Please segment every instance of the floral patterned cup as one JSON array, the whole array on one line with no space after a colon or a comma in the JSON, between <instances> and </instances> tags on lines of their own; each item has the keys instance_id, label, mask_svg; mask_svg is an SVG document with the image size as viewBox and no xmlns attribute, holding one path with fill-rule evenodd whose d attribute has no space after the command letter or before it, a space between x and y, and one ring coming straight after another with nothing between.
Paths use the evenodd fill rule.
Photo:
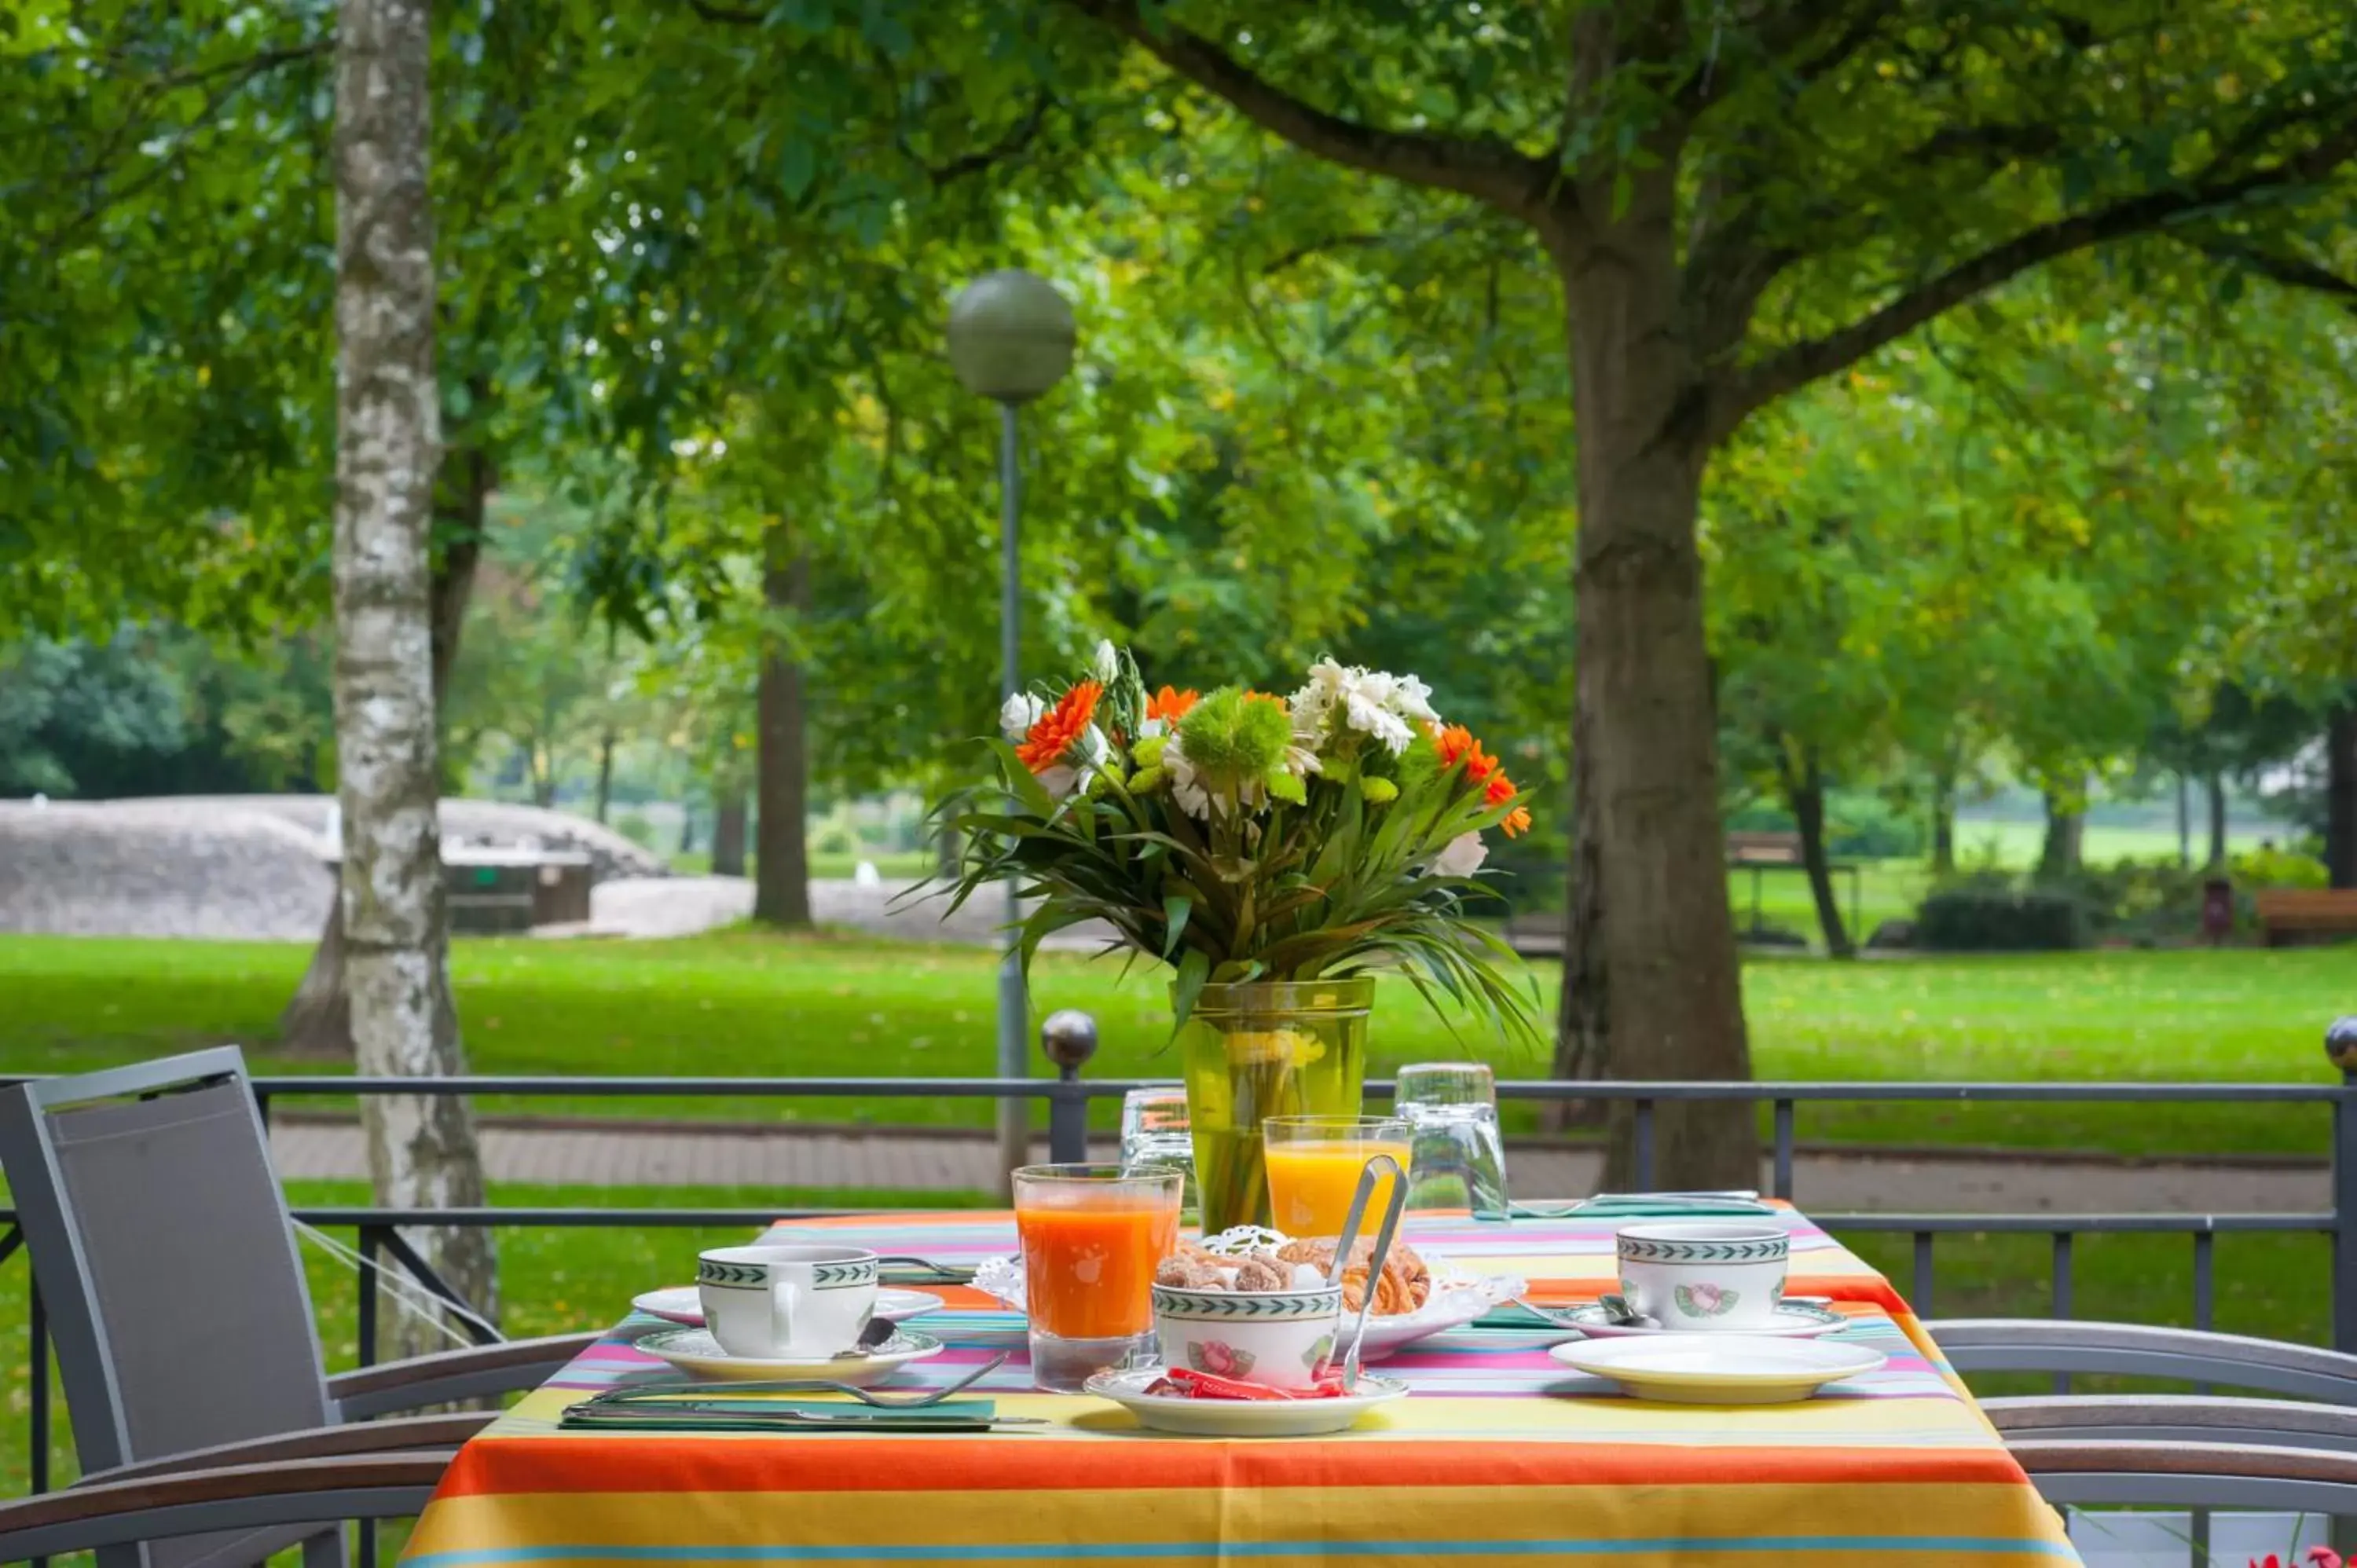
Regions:
<instances>
[{"instance_id":1,"label":"floral patterned cup","mask_svg":"<svg viewBox=\"0 0 2357 1568\"><path fill-rule=\"evenodd\" d=\"M1307 1390L1326 1374L1334 1359L1342 1300L1340 1286L1277 1292L1237 1292L1188 1289L1157 1284L1152 1291L1155 1326L1164 1363L1282 1390Z\"/></svg>"},{"instance_id":2,"label":"floral patterned cup","mask_svg":"<svg viewBox=\"0 0 2357 1568\"><path fill-rule=\"evenodd\" d=\"M1790 1233L1774 1226L1695 1221L1670 1221L1628 1226L1616 1233L1620 1293L1633 1310L1677 1330L1738 1331L1766 1326L1780 1302L1789 1266Z\"/></svg>"}]
</instances>

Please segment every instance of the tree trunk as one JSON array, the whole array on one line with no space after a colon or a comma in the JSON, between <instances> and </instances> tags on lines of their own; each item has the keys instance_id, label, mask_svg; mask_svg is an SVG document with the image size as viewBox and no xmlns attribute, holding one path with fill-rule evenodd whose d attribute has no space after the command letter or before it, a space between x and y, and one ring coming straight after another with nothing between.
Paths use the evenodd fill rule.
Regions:
<instances>
[{"instance_id":1,"label":"tree trunk","mask_svg":"<svg viewBox=\"0 0 2357 1568\"><path fill-rule=\"evenodd\" d=\"M682 811L680 830L675 853L683 855L693 851L694 841L694 819L692 800L683 800L681 803Z\"/></svg>"},{"instance_id":2,"label":"tree trunk","mask_svg":"<svg viewBox=\"0 0 2357 1568\"><path fill-rule=\"evenodd\" d=\"M2043 795L2047 821L2037 875L2042 880L2058 880L2076 874L2083 865L2083 811L2066 810L2058 796L2050 790Z\"/></svg>"},{"instance_id":3,"label":"tree trunk","mask_svg":"<svg viewBox=\"0 0 2357 1568\"><path fill-rule=\"evenodd\" d=\"M2190 780L2186 773L2179 769L2175 775L2176 817L2179 869L2190 869L2191 865Z\"/></svg>"},{"instance_id":4,"label":"tree trunk","mask_svg":"<svg viewBox=\"0 0 2357 1568\"><path fill-rule=\"evenodd\" d=\"M609 724L600 732L599 757L595 796L595 820L601 824L607 823L608 815L616 736L613 728Z\"/></svg>"},{"instance_id":5,"label":"tree trunk","mask_svg":"<svg viewBox=\"0 0 2357 1568\"><path fill-rule=\"evenodd\" d=\"M1575 831L1575 908L1566 959L1566 983L1585 993L1598 972L1609 976L1605 994L1571 1004L1601 1014L1604 1039L1599 1056L1614 1077L1747 1080L1750 1071L1718 804L1716 724L1705 635L1697 520L1706 447L1695 371L1682 344L1674 156L1614 192L1599 181L1587 211L1622 215L1581 235L1549 234L1568 303L1577 451L1575 774L1580 794ZM1738 1102L1663 1102L1653 1108L1651 1170L1639 1169L1634 1115L1618 1111L1607 1182L1612 1187L1750 1187L1759 1181L1759 1139L1752 1108Z\"/></svg>"},{"instance_id":6,"label":"tree trunk","mask_svg":"<svg viewBox=\"0 0 2357 1568\"><path fill-rule=\"evenodd\" d=\"M1953 875L1955 867L1955 821L1957 787L1955 768L1944 757L1936 769L1933 781L1932 809L1932 871L1936 877Z\"/></svg>"},{"instance_id":7,"label":"tree trunk","mask_svg":"<svg viewBox=\"0 0 2357 1568\"><path fill-rule=\"evenodd\" d=\"M2326 773L2325 858L2331 887L2357 889L2357 693L2352 693L2330 714L2326 736Z\"/></svg>"},{"instance_id":8,"label":"tree trunk","mask_svg":"<svg viewBox=\"0 0 2357 1568\"><path fill-rule=\"evenodd\" d=\"M438 392L434 366L435 280L428 177L428 16L425 0L342 0L336 38L337 377L339 421L333 569L337 646L334 683L344 850L341 865L343 952L357 1071L365 1075L430 1077L463 1073L465 1063L449 983L437 820L438 778L431 535L436 465ZM456 1096L374 1097L361 1101L376 1201L427 1208L482 1206L485 1193L471 1109ZM487 1230L431 1231L415 1239L443 1278L488 1313L496 1309L496 1273Z\"/></svg>"},{"instance_id":9,"label":"tree trunk","mask_svg":"<svg viewBox=\"0 0 2357 1568\"><path fill-rule=\"evenodd\" d=\"M1607 1007L1609 990L1604 964L1601 875L1595 840L1581 826L1591 788L1584 714L1576 708L1571 735L1570 847L1566 862L1565 940L1554 1075L1562 1080L1609 1077ZM1548 1100L1541 1104L1542 1126L1558 1133L1578 1122L1594 1120L1594 1103Z\"/></svg>"},{"instance_id":10,"label":"tree trunk","mask_svg":"<svg viewBox=\"0 0 2357 1568\"><path fill-rule=\"evenodd\" d=\"M726 783L716 787L715 815L711 865L713 875L742 876L745 870L748 832L748 812L742 782L732 776Z\"/></svg>"},{"instance_id":11,"label":"tree trunk","mask_svg":"<svg viewBox=\"0 0 2357 1568\"><path fill-rule=\"evenodd\" d=\"M799 929L812 925L806 836L807 739L802 665L796 650L773 628L767 634L757 693L758 758L755 920ZM794 639L800 639L810 607L809 556L786 525L770 527L764 543L763 598L772 620L791 615Z\"/></svg>"},{"instance_id":12,"label":"tree trunk","mask_svg":"<svg viewBox=\"0 0 2357 1568\"><path fill-rule=\"evenodd\" d=\"M2225 867L2227 860L2228 811L2226 791L2222 775L2213 771L2205 778L2209 824L2209 847L2206 866L2213 871Z\"/></svg>"},{"instance_id":13,"label":"tree trunk","mask_svg":"<svg viewBox=\"0 0 2357 1568\"><path fill-rule=\"evenodd\" d=\"M1824 831L1824 791L1821 769L1814 748L1803 746L1797 768L1786 754L1779 759L1789 809L1792 813L1799 832L1803 865L1828 955L1841 959L1856 957L1851 937L1846 929L1831 875Z\"/></svg>"},{"instance_id":14,"label":"tree trunk","mask_svg":"<svg viewBox=\"0 0 2357 1568\"><path fill-rule=\"evenodd\" d=\"M437 520L442 546L434 562L430 588L433 689L436 714L440 712L459 649L464 619L479 561L490 498L495 484L495 471L487 455L473 449L447 453L441 467L442 486ZM288 1054L350 1058L353 1054L346 974L342 902L331 897L320 937L304 975L279 1019L279 1048Z\"/></svg>"}]
</instances>

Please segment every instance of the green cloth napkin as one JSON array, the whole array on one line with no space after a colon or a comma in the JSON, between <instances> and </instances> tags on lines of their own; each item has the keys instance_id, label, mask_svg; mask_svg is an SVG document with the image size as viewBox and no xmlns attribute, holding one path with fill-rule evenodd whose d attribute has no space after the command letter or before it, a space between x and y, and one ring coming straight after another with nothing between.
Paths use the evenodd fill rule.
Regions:
<instances>
[{"instance_id":1,"label":"green cloth napkin","mask_svg":"<svg viewBox=\"0 0 2357 1568\"><path fill-rule=\"evenodd\" d=\"M562 1427L577 1430L686 1431L989 1431L996 1419L995 1401L949 1401L916 1409L888 1410L855 1402L704 1397L692 1400L651 1400L608 1403L586 1402L568 1409L559 1422Z\"/></svg>"}]
</instances>

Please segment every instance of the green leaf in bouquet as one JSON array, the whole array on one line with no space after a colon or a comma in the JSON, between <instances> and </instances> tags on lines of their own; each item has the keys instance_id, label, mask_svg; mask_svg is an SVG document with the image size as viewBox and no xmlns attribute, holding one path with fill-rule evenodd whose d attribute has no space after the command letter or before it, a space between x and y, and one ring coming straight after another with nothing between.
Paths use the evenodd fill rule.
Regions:
<instances>
[{"instance_id":1,"label":"green leaf in bouquet","mask_svg":"<svg viewBox=\"0 0 2357 1568\"><path fill-rule=\"evenodd\" d=\"M1200 949L1189 948L1178 963L1173 996L1174 1021L1182 1026L1191 1015L1195 1004L1210 976L1211 960Z\"/></svg>"},{"instance_id":2,"label":"green leaf in bouquet","mask_svg":"<svg viewBox=\"0 0 2357 1568\"><path fill-rule=\"evenodd\" d=\"M1175 951L1186 929L1194 906L1192 900L1182 893L1168 893L1162 900L1167 929L1161 951L1166 960Z\"/></svg>"},{"instance_id":3,"label":"green leaf in bouquet","mask_svg":"<svg viewBox=\"0 0 2357 1568\"><path fill-rule=\"evenodd\" d=\"M1044 820L1056 815L1056 802L1021 759L1015 746L1002 738L988 742L999 760L1002 773L1009 791L1025 810Z\"/></svg>"}]
</instances>

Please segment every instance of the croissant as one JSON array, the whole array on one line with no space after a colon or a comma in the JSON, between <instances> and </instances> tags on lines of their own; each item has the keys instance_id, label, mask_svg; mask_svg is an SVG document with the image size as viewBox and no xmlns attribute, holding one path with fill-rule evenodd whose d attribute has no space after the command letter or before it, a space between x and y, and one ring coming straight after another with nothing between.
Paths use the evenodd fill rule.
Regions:
<instances>
[{"instance_id":1,"label":"croissant","mask_svg":"<svg viewBox=\"0 0 2357 1568\"><path fill-rule=\"evenodd\" d=\"M1394 1243L1374 1284L1372 1313L1378 1316L1400 1316L1418 1310L1430 1297L1431 1283L1428 1266L1406 1243ZM1368 1263L1372 1252L1372 1239L1363 1237L1352 1247L1352 1262L1342 1271L1343 1308L1348 1312L1358 1312L1368 1297ZM1321 1238L1293 1240L1277 1251L1280 1262L1310 1264L1324 1270L1333 1262L1338 1238Z\"/></svg>"}]
</instances>

